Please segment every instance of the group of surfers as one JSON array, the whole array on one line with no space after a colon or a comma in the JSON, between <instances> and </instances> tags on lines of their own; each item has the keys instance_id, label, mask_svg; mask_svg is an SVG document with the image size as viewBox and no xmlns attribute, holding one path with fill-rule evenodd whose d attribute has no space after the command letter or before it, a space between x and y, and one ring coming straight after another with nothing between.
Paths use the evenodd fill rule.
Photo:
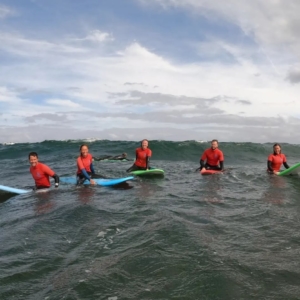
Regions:
<instances>
[{"instance_id":1,"label":"group of surfers","mask_svg":"<svg viewBox=\"0 0 300 300\"><path fill-rule=\"evenodd\" d=\"M77 183L79 184L87 180L93 185L97 183L92 179L100 178L104 178L103 176L95 173L93 164L93 160L103 160L107 159L122 160L127 159L128 161L126 152L118 156L102 156L101 158L93 157L89 152L88 145L84 144L80 146L80 154L77 160ZM55 183L55 187L59 187L59 177L50 167L38 161L38 154L35 152L30 152L29 155L30 171L35 182L35 188L38 189L49 188L51 185L49 176L50 177L54 178ZM215 139L211 141L211 147L204 151L200 159L200 170L211 170L224 171L224 156L222 151L218 147L218 140ZM149 162L153 152L149 148L149 143L147 139L143 139L141 143L140 147L136 148L136 158L132 166L126 172L130 172L138 170L149 170ZM269 173L278 175L282 164L283 164L285 168L289 168L285 155L281 151L281 145L277 143L273 145L273 153L268 156L267 165L267 170Z\"/></svg>"}]
</instances>

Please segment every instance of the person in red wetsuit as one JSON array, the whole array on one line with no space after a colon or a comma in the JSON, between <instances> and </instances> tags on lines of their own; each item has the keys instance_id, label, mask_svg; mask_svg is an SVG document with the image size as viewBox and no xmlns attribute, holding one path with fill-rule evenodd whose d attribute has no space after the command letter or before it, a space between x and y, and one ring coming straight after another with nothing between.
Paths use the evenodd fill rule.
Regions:
<instances>
[{"instance_id":1,"label":"person in red wetsuit","mask_svg":"<svg viewBox=\"0 0 300 300\"><path fill-rule=\"evenodd\" d=\"M94 168L92 162L93 162L93 158L91 154L90 155L88 147L85 143L80 146L80 155L77 159L77 184L82 183L86 180L89 180L92 185L96 184L96 182L91 178L99 178L99 176L95 174Z\"/></svg>"},{"instance_id":2,"label":"person in red wetsuit","mask_svg":"<svg viewBox=\"0 0 300 300\"><path fill-rule=\"evenodd\" d=\"M287 165L287 160L285 155L281 153L281 145L277 143L273 145L273 153L269 155L267 163L268 171L270 173L272 173L278 175L279 171L280 173L280 168L282 164L284 165L287 170L289 167L288 163Z\"/></svg>"},{"instance_id":3,"label":"person in red wetsuit","mask_svg":"<svg viewBox=\"0 0 300 300\"><path fill-rule=\"evenodd\" d=\"M127 171L128 172L139 170L148 170L149 168L149 162L151 155L152 157L152 152L148 147L149 142L148 141L147 139L143 139L141 143L141 147L137 148L136 151L136 159L134 163Z\"/></svg>"},{"instance_id":4,"label":"person in red wetsuit","mask_svg":"<svg viewBox=\"0 0 300 300\"><path fill-rule=\"evenodd\" d=\"M206 149L202 155L200 159L200 170L216 170L223 171L224 169L224 156L222 151L218 149L218 140L215 139L211 141L211 148Z\"/></svg>"},{"instance_id":5,"label":"person in red wetsuit","mask_svg":"<svg viewBox=\"0 0 300 300\"><path fill-rule=\"evenodd\" d=\"M28 156L30 165L30 172L32 176L35 181L36 189L49 188L51 186L49 177L50 177L54 178L55 182L56 189L59 185L59 178L57 174L51 169L46 165L38 161L38 154L35 152L30 152Z\"/></svg>"}]
</instances>

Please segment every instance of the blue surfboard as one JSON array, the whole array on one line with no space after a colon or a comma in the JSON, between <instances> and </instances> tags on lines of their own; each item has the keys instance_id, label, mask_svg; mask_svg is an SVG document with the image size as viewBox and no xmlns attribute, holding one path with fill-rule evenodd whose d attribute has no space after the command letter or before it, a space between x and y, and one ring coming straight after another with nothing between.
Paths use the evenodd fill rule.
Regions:
<instances>
[{"instance_id":1,"label":"blue surfboard","mask_svg":"<svg viewBox=\"0 0 300 300\"><path fill-rule=\"evenodd\" d=\"M33 191L31 190L26 190L14 188L2 185L0 185L0 190L17 194L25 194L31 192Z\"/></svg>"},{"instance_id":2,"label":"blue surfboard","mask_svg":"<svg viewBox=\"0 0 300 300\"><path fill-rule=\"evenodd\" d=\"M135 179L134 178L133 176L129 176L129 177L120 178L110 179L93 179L98 185L105 186L110 186L117 185L117 184L131 180ZM77 180L76 177L72 176L74 177L60 177L60 181L64 183L71 184L77 184ZM82 183L85 185L90 185L90 181L86 180Z\"/></svg>"}]
</instances>

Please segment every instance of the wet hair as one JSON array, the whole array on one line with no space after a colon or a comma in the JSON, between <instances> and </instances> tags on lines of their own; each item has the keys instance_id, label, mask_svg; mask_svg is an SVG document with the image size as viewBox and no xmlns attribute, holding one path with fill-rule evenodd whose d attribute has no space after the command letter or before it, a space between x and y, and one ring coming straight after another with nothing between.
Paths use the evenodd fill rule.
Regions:
<instances>
[{"instance_id":1,"label":"wet hair","mask_svg":"<svg viewBox=\"0 0 300 300\"><path fill-rule=\"evenodd\" d=\"M217 139L213 139L211 142L211 143L216 142L218 143L218 140Z\"/></svg>"},{"instance_id":2,"label":"wet hair","mask_svg":"<svg viewBox=\"0 0 300 300\"><path fill-rule=\"evenodd\" d=\"M88 149L88 145L87 144L83 144L81 145L80 146L79 150L80 152L85 145Z\"/></svg>"},{"instance_id":3,"label":"wet hair","mask_svg":"<svg viewBox=\"0 0 300 300\"><path fill-rule=\"evenodd\" d=\"M126 157L127 155L127 153L122 153L122 157Z\"/></svg>"},{"instance_id":4,"label":"wet hair","mask_svg":"<svg viewBox=\"0 0 300 300\"><path fill-rule=\"evenodd\" d=\"M30 159L30 156L33 156L38 158L38 154L35 152L30 152L28 156L28 159Z\"/></svg>"},{"instance_id":5,"label":"wet hair","mask_svg":"<svg viewBox=\"0 0 300 300\"><path fill-rule=\"evenodd\" d=\"M150 142L146 139L143 139L141 142L141 146L142 148L142 143L145 141L149 142L148 143Z\"/></svg>"},{"instance_id":6,"label":"wet hair","mask_svg":"<svg viewBox=\"0 0 300 300\"><path fill-rule=\"evenodd\" d=\"M279 143L275 143L273 146L273 154L277 154L276 153L274 149L277 145L278 146L280 147L280 154L281 152L281 145Z\"/></svg>"}]
</instances>

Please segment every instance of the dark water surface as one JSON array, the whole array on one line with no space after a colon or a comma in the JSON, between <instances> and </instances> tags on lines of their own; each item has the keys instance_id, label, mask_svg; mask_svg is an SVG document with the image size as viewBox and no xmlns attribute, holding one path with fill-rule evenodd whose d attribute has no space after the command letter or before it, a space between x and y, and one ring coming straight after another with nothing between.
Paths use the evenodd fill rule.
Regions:
<instances>
[{"instance_id":1,"label":"dark water surface","mask_svg":"<svg viewBox=\"0 0 300 300\"><path fill-rule=\"evenodd\" d=\"M194 170L199 166L199 156L209 144L190 141L178 143L174 142L155 141L149 143L153 153L152 165L165 170L165 178L149 179L137 179L129 183L130 188L78 187L61 184L59 188L43 193L33 193L17 196L0 191L0 299L108 299L112 300L131 299L300 299L300 270L299 265L300 243L300 177L279 177L266 174L266 161L273 144L221 143L219 148L224 151L226 172L222 175L202 176ZM35 144L16 144L12 146L0 146L0 184L14 187L23 188L33 185L27 158L29 151L38 151L41 160L50 166L60 175L73 175L76 169L75 161L81 141L56 142L48 141ZM128 153L132 158L138 143L130 142L97 141L90 144L90 152L95 155ZM111 177L123 177L131 162L94 162L99 173ZM290 165L300 161L300 145L281 145Z\"/></svg>"}]
</instances>

